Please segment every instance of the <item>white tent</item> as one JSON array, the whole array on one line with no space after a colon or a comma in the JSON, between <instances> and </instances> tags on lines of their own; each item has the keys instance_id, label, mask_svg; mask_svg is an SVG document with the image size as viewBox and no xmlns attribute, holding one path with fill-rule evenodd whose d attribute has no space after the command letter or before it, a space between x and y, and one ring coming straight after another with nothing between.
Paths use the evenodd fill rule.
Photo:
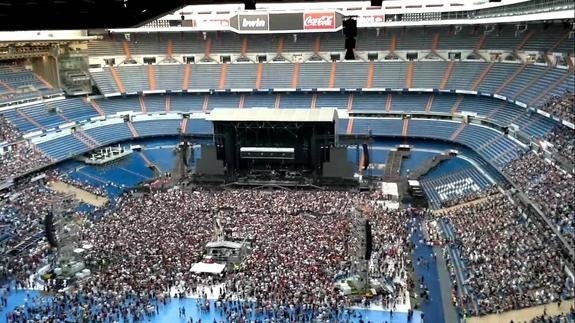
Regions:
<instances>
[{"instance_id":1,"label":"white tent","mask_svg":"<svg viewBox=\"0 0 575 323\"><path fill-rule=\"evenodd\" d=\"M191 271L197 273L203 273L218 274L222 273L225 268L225 264L212 263L208 263L198 262L200 263L196 263L192 266Z\"/></svg>"}]
</instances>

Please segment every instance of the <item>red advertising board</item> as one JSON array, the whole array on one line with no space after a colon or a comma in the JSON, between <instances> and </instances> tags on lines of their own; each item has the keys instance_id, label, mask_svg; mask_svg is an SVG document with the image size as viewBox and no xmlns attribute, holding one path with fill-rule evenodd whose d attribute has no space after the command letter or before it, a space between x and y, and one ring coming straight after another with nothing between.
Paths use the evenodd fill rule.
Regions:
<instances>
[{"instance_id":1,"label":"red advertising board","mask_svg":"<svg viewBox=\"0 0 575 323\"><path fill-rule=\"evenodd\" d=\"M303 30L316 30L335 29L335 12L307 12L303 14Z\"/></svg>"}]
</instances>

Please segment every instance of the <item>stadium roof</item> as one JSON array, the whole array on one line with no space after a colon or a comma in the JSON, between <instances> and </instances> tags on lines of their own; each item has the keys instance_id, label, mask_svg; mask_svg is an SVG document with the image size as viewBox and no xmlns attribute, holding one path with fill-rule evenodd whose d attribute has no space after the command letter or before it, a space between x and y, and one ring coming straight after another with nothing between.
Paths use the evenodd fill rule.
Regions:
<instances>
[{"instance_id":1,"label":"stadium roof","mask_svg":"<svg viewBox=\"0 0 575 323\"><path fill-rule=\"evenodd\" d=\"M336 109L327 108L317 109L274 109L262 108L240 109L222 109L214 109L206 119L210 121L258 121L281 122L331 122L335 121L337 117L337 113Z\"/></svg>"},{"instance_id":2,"label":"stadium roof","mask_svg":"<svg viewBox=\"0 0 575 323\"><path fill-rule=\"evenodd\" d=\"M136 27L182 8L188 5L211 4L242 3L242 1L214 0L173 0L151 1L125 0L0 0L0 31L31 30L95 29L122 28ZM260 3L303 2L303 0L256 0ZM327 1L331 2L335 0L320 0L323 2Z\"/></svg>"}]
</instances>

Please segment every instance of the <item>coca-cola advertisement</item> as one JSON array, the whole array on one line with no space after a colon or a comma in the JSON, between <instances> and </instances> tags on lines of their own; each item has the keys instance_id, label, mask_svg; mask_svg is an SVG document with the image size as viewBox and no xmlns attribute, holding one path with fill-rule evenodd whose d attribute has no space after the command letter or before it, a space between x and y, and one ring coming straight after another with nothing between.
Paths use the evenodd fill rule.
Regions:
<instances>
[{"instance_id":1,"label":"coca-cola advertisement","mask_svg":"<svg viewBox=\"0 0 575 323\"><path fill-rule=\"evenodd\" d=\"M308 12L303 14L303 30L331 30L335 29L336 24L335 20L335 12Z\"/></svg>"}]
</instances>

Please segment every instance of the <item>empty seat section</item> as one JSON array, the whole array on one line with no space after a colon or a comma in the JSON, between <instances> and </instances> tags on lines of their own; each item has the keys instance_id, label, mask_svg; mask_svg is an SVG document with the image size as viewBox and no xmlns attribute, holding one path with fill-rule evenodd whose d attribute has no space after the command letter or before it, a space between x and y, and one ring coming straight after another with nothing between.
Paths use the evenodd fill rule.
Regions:
<instances>
[{"instance_id":1,"label":"empty seat section","mask_svg":"<svg viewBox=\"0 0 575 323\"><path fill-rule=\"evenodd\" d=\"M514 74L521 65L514 63L495 63L489 72L482 81L479 85L477 90L483 92L490 93L494 93L504 84L506 80Z\"/></svg>"},{"instance_id":2,"label":"empty seat section","mask_svg":"<svg viewBox=\"0 0 575 323\"><path fill-rule=\"evenodd\" d=\"M331 69L331 64L327 63L319 62L309 62L300 64L299 77L298 87L305 88L327 88L329 84L329 81Z\"/></svg>"},{"instance_id":3,"label":"empty seat section","mask_svg":"<svg viewBox=\"0 0 575 323\"><path fill-rule=\"evenodd\" d=\"M409 123L407 135L411 137L418 137L438 139L446 140L450 140L451 135L459 128L461 124L459 122L445 121L425 120L421 119L411 119Z\"/></svg>"},{"instance_id":4,"label":"empty seat section","mask_svg":"<svg viewBox=\"0 0 575 323\"><path fill-rule=\"evenodd\" d=\"M4 111L0 112L0 115L2 115L6 117L9 121L21 131L25 133L33 131L40 130L36 125L30 122L23 117L14 110L6 110L8 111Z\"/></svg>"},{"instance_id":5,"label":"empty seat section","mask_svg":"<svg viewBox=\"0 0 575 323\"><path fill-rule=\"evenodd\" d=\"M195 64L191 66L192 68L190 75L189 85L189 89L218 89L220 81L221 68L221 64Z\"/></svg>"},{"instance_id":6,"label":"empty seat section","mask_svg":"<svg viewBox=\"0 0 575 323\"><path fill-rule=\"evenodd\" d=\"M291 37L286 37L284 44L284 52L302 53L307 52L313 51L314 47L314 44L316 40L317 34L307 33L309 34L297 34L297 38ZM287 57L290 59L292 57Z\"/></svg>"},{"instance_id":7,"label":"empty seat section","mask_svg":"<svg viewBox=\"0 0 575 323\"><path fill-rule=\"evenodd\" d=\"M92 78L100 90L104 94L115 93L119 91L116 86L115 82L109 68L105 68L99 71L95 71L91 72Z\"/></svg>"},{"instance_id":8,"label":"empty seat section","mask_svg":"<svg viewBox=\"0 0 575 323\"><path fill-rule=\"evenodd\" d=\"M277 52L279 39L283 37L285 42L289 41L293 37L288 34L286 35L245 35L242 37L247 37L248 46L247 51L248 53L265 54L274 54ZM275 55L266 57L268 61L271 61ZM261 39L265 36L265 40Z\"/></svg>"},{"instance_id":9,"label":"empty seat section","mask_svg":"<svg viewBox=\"0 0 575 323\"><path fill-rule=\"evenodd\" d=\"M498 25L495 30L487 35L483 48L492 50L496 50L507 51L515 49L522 40L525 35L515 35L515 26L510 24L508 25Z\"/></svg>"},{"instance_id":10,"label":"empty seat section","mask_svg":"<svg viewBox=\"0 0 575 323\"><path fill-rule=\"evenodd\" d=\"M231 32L217 32L209 35L212 43L211 52L215 53L224 54L236 54L241 52L242 47L242 43L241 36L235 33Z\"/></svg>"},{"instance_id":11,"label":"empty seat section","mask_svg":"<svg viewBox=\"0 0 575 323\"><path fill-rule=\"evenodd\" d=\"M127 93L132 93L141 91L145 90L149 90L148 67L144 65L124 65L116 68L119 76L125 88Z\"/></svg>"},{"instance_id":12,"label":"empty seat section","mask_svg":"<svg viewBox=\"0 0 575 323\"><path fill-rule=\"evenodd\" d=\"M165 55L167 51L167 42L164 38L165 33L132 33L128 43L131 55Z\"/></svg>"},{"instance_id":13,"label":"empty seat section","mask_svg":"<svg viewBox=\"0 0 575 323\"><path fill-rule=\"evenodd\" d=\"M128 127L125 123L116 123L118 124L113 124L84 130L85 133L96 140L100 145L106 145L117 142L127 140L132 138L132 135Z\"/></svg>"},{"instance_id":14,"label":"empty seat section","mask_svg":"<svg viewBox=\"0 0 575 323\"><path fill-rule=\"evenodd\" d=\"M550 90L554 84L564 76L568 72L564 69L552 68L547 70L544 74L540 76L538 80L530 86L529 90L523 92L518 99L521 101L530 105L534 103L533 101L542 93L546 93L540 98L543 100L550 97L552 93ZM571 91L573 91L573 83L571 83Z\"/></svg>"},{"instance_id":15,"label":"empty seat section","mask_svg":"<svg viewBox=\"0 0 575 323\"><path fill-rule=\"evenodd\" d=\"M432 40L434 36L433 28L426 29L418 28L400 28L396 29L392 29L391 33L395 33L397 40L397 50L421 50L430 49L432 44Z\"/></svg>"},{"instance_id":16,"label":"empty seat section","mask_svg":"<svg viewBox=\"0 0 575 323\"><path fill-rule=\"evenodd\" d=\"M514 80L507 84L500 94L508 97L509 98L513 98L527 85L534 79L545 72L546 68L545 66L533 65L527 65L521 73L516 76Z\"/></svg>"},{"instance_id":17,"label":"empty seat section","mask_svg":"<svg viewBox=\"0 0 575 323\"><path fill-rule=\"evenodd\" d=\"M55 108L59 110L69 119L75 121L83 121L95 117L99 116L98 112L88 103L83 100L79 98L68 98L68 99L56 101L54 102L46 103L47 106Z\"/></svg>"},{"instance_id":18,"label":"empty seat section","mask_svg":"<svg viewBox=\"0 0 575 323\"><path fill-rule=\"evenodd\" d=\"M479 76L487 66L487 63L481 62L459 62L454 65L451 76L447 84L446 89L462 89L466 90L470 88L474 82Z\"/></svg>"},{"instance_id":19,"label":"empty seat section","mask_svg":"<svg viewBox=\"0 0 575 323\"><path fill-rule=\"evenodd\" d=\"M18 109L23 112L35 121L41 125L46 128L52 128L56 127L61 124L68 122L60 116L55 112L48 112L46 106L40 103L25 107Z\"/></svg>"},{"instance_id":20,"label":"empty seat section","mask_svg":"<svg viewBox=\"0 0 575 323\"><path fill-rule=\"evenodd\" d=\"M292 80L294 68L294 64L288 63L267 63L263 65L261 87L264 88L292 88Z\"/></svg>"},{"instance_id":21,"label":"empty seat section","mask_svg":"<svg viewBox=\"0 0 575 323\"><path fill-rule=\"evenodd\" d=\"M171 95L171 111L203 111L203 105L204 95ZM165 109L165 97L164 99L164 111Z\"/></svg>"},{"instance_id":22,"label":"empty seat section","mask_svg":"<svg viewBox=\"0 0 575 323\"><path fill-rule=\"evenodd\" d=\"M317 96L316 108L320 108L325 107L343 109L347 109L348 102L349 96L348 94L332 93L322 93Z\"/></svg>"},{"instance_id":23,"label":"empty seat section","mask_svg":"<svg viewBox=\"0 0 575 323\"><path fill-rule=\"evenodd\" d=\"M53 159L57 160L61 160L72 157L76 156L90 150L89 147L84 144L78 139L71 135L68 135L61 137L56 140L52 140L37 144L37 147L41 150L47 155Z\"/></svg>"},{"instance_id":24,"label":"empty seat section","mask_svg":"<svg viewBox=\"0 0 575 323\"><path fill-rule=\"evenodd\" d=\"M335 73L334 86L337 88L361 88L366 87L366 83L368 72L369 67L369 63L363 62L351 62L341 63L341 62L337 64Z\"/></svg>"},{"instance_id":25,"label":"empty seat section","mask_svg":"<svg viewBox=\"0 0 575 323\"><path fill-rule=\"evenodd\" d=\"M206 41L203 40L201 33L181 33L177 34L171 34L166 38L172 40L173 52L179 54L186 55L195 56L195 62L199 61L203 56L204 52L204 46Z\"/></svg>"},{"instance_id":26,"label":"empty seat section","mask_svg":"<svg viewBox=\"0 0 575 323\"><path fill-rule=\"evenodd\" d=\"M180 130L180 120L149 120L145 121L141 121L135 122L133 124L137 131L140 137L155 136L171 135L175 135L179 134Z\"/></svg>"},{"instance_id":27,"label":"empty seat section","mask_svg":"<svg viewBox=\"0 0 575 323\"><path fill-rule=\"evenodd\" d=\"M505 124L509 123L525 112L525 110L513 104L498 100L476 96L464 96L458 108L458 112L467 111L476 113L480 116L486 116L499 122Z\"/></svg>"},{"instance_id":28,"label":"empty seat section","mask_svg":"<svg viewBox=\"0 0 575 323\"><path fill-rule=\"evenodd\" d=\"M476 30L471 27L462 27L459 31L454 28L450 27L446 28L442 27L439 31L439 49L469 50L473 49L480 40L482 34L482 30Z\"/></svg>"},{"instance_id":29,"label":"empty seat section","mask_svg":"<svg viewBox=\"0 0 575 323\"><path fill-rule=\"evenodd\" d=\"M387 119L363 119L355 118L353 125L353 134L368 134L370 130L373 135L386 136L401 136L403 127L403 120L399 118Z\"/></svg>"},{"instance_id":30,"label":"empty seat section","mask_svg":"<svg viewBox=\"0 0 575 323\"><path fill-rule=\"evenodd\" d=\"M182 88L186 65L182 64L178 64L174 65L170 64L171 65L154 65L153 67L155 72L156 86L156 90L181 90Z\"/></svg>"},{"instance_id":31,"label":"empty seat section","mask_svg":"<svg viewBox=\"0 0 575 323\"><path fill-rule=\"evenodd\" d=\"M529 112L523 115L514 122L515 124L519 125L521 130L531 136L537 138L541 138L547 135L558 123L550 119L542 116L536 113Z\"/></svg>"},{"instance_id":32,"label":"empty seat section","mask_svg":"<svg viewBox=\"0 0 575 323\"><path fill-rule=\"evenodd\" d=\"M354 99L353 110L370 110L384 112L386 111L386 106L387 94L380 94L372 93L374 94L369 94L363 93L365 94L360 94L354 95Z\"/></svg>"},{"instance_id":33,"label":"empty seat section","mask_svg":"<svg viewBox=\"0 0 575 323\"><path fill-rule=\"evenodd\" d=\"M414 66L413 78L412 85L413 88L439 88L441 82L444 74L446 73L448 62L427 62L423 61L421 62L417 62Z\"/></svg>"},{"instance_id":34,"label":"empty seat section","mask_svg":"<svg viewBox=\"0 0 575 323\"><path fill-rule=\"evenodd\" d=\"M374 64L373 81L372 86L376 88L403 88L405 85L405 81L407 77L407 62L378 62Z\"/></svg>"},{"instance_id":35,"label":"empty seat section","mask_svg":"<svg viewBox=\"0 0 575 323\"><path fill-rule=\"evenodd\" d=\"M108 40L96 40L88 42L88 56L123 56L123 45L120 41Z\"/></svg>"},{"instance_id":36,"label":"empty seat section","mask_svg":"<svg viewBox=\"0 0 575 323\"><path fill-rule=\"evenodd\" d=\"M391 35L381 32L378 36L376 30L372 29L359 29L358 31L356 50L365 51L386 51L390 49L390 45Z\"/></svg>"},{"instance_id":37,"label":"empty seat section","mask_svg":"<svg viewBox=\"0 0 575 323\"><path fill-rule=\"evenodd\" d=\"M407 112L412 111L425 111L426 106L429 96L424 94L415 94L403 95L399 94L397 95L393 95L391 103L391 111L403 111Z\"/></svg>"},{"instance_id":38,"label":"empty seat section","mask_svg":"<svg viewBox=\"0 0 575 323\"><path fill-rule=\"evenodd\" d=\"M450 113L452 108L456 102L458 97L457 95L445 94L436 94L433 101L431 108L431 112L434 113Z\"/></svg>"},{"instance_id":39,"label":"empty seat section","mask_svg":"<svg viewBox=\"0 0 575 323\"><path fill-rule=\"evenodd\" d=\"M133 97L120 98L98 99L96 101L101 108L105 111L106 115L113 115L117 113L123 112L123 113L131 111L136 113L141 111L140 107L139 98L132 96Z\"/></svg>"},{"instance_id":40,"label":"empty seat section","mask_svg":"<svg viewBox=\"0 0 575 323\"><path fill-rule=\"evenodd\" d=\"M144 102L146 109L147 112L165 112L166 101L166 97L163 95L149 95L144 97ZM170 102L171 106L171 111L186 111L184 110L178 110L174 108L174 98L178 97L179 96L175 95L171 97L172 101Z\"/></svg>"},{"instance_id":41,"label":"empty seat section","mask_svg":"<svg viewBox=\"0 0 575 323\"><path fill-rule=\"evenodd\" d=\"M186 125L186 133L193 134L197 134L206 135L213 134L213 126L212 122L204 120L205 119L189 119Z\"/></svg>"},{"instance_id":42,"label":"empty seat section","mask_svg":"<svg viewBox=\"0 0 575 323\"><path fill-rule=\"evenodd\" d=\"M276 99L276 95L274 94L253 94L251 95L246 95L245 94L244 99L245 97L243 107L246 108L262 107L265 108L274 108L275 101Z\"/></svg>"},{"instance_id":43,"label":"empty seat section","mask_svg":"<svg viewBox=\"0 0 575 323\"><path fill-rule=\"evenodd\" d=\"M224 95L213 95L209 97L209 110L211 110L217 108L237 108L239 107L240 95L236 94L230 95L222 94Z\"/></svg>"},{"instance_id":44,"label":"empty seat section","mask_svg":"<svg viewBox=\"0 0 575 323\"><path fill-rule=\"evenodd\" d=\"M226 74L226 83L225 88L236 89L252 89L256 87L257 68L258 66L257 64L247 63L237 63L233 64L228 64Z\"/></svg>"},{"instance_id":45,"label":"empty seat section","mask_svg":"<svg viewBox=\"0 0 575 323\"><path fill-rule=\"evenodd\" d=\"M287 93L281 95L280 106L278 107L282 108L310 108L311 104L312 96L310 95L300 95L293 93Z\"/></svg>"}]
</instances>

